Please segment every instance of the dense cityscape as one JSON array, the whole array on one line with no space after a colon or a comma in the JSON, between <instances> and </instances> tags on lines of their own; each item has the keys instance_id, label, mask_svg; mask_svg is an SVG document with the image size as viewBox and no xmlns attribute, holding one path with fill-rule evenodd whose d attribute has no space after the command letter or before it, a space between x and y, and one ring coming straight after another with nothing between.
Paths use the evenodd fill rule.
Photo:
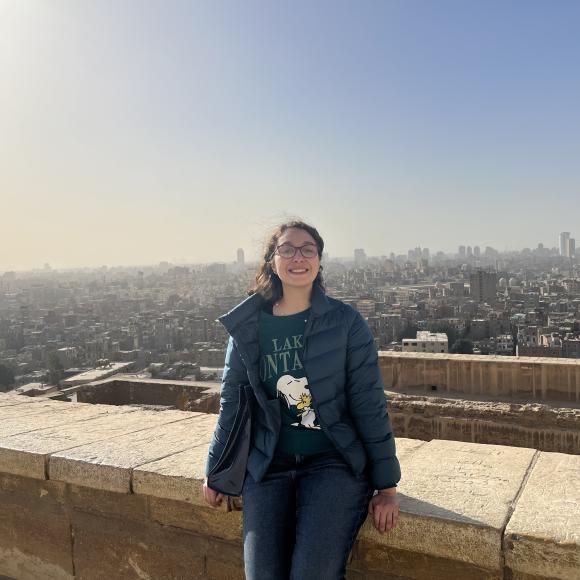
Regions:
<instances>
[{"instance_id":1,"label":"dense cityscape","mask_svg":"<svg viewBox=\"0 0 580 580\"><path fill-rule=\"evenodd\" d=\"M17 389L32 395L56 389L58 385L72 384L87 371L90 379L123 370L147 377L186 380L220 379L228 333L216 319L244 299L255 275L256 264L245 262L243 249L238 249L235 262L197 265L176 265L165 262L149 267L106 267L64 271L52 270L49 265L33 272L4 272L0 277L0 390ZM580 274L574 237L563 231L557 247L538 247L503 253L491 247L460 245L454 255L419 247L410 249L406 255L367 256L363 248L355 249L351 259L322 256L327 293L350 304L362 313L373 331L378 350L580 358Z\"/></svg>"}]
</instances>

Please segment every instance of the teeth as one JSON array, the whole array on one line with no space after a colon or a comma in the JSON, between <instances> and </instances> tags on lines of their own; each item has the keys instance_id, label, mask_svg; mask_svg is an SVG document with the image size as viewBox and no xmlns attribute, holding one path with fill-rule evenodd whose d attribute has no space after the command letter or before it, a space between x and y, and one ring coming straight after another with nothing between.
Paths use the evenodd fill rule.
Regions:
<instances>
[{"instance_id":1,"label":"teeth","mask_svg":"<svg viewBox=\"0 0 580 580\"><path fill-rule=\"evenodd\" d=\"M299 273L306 272L305 268L300 270L290 270L290 272L295 273Z\"/></svg>"}]
</instances>

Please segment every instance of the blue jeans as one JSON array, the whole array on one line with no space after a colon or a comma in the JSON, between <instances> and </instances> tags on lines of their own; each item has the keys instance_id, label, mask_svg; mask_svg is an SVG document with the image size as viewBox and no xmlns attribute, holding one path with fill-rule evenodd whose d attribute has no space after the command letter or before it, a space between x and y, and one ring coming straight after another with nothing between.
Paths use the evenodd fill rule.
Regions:
<instances>
[{"instance_id":1,"label":"blue jeans","mask_svg":"<svg viewBox=\"0 0 580 580\"><path fill-rule=\"evenodd\" d=\"M246 580L336 580L344 578L347 560L359 530L366 518L369 502L373 493L367 475L355 476L337 450L311 456L297 455L276 456L262 481L258 484L248 473L243 488L244 553Z\"/></svg>"}]
</instances>

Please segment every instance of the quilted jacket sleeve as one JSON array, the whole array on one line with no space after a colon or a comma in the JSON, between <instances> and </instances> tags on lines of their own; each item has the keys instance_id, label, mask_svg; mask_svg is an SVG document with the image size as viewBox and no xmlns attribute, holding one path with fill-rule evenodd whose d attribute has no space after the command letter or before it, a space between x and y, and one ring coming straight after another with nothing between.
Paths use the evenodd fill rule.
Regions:
<instances>
[{"instance_id":1,"label":"quilted jacket sleeve","mask_svg":"<svg viewBox=\"0 0 580 580\"><path fill-rule=\"evenodd\" d=\"M246 368L240 356L234 340L230 336L227 348L220 394L220 410L217 423L210 446L206 466L206 475L209 473L222 454L226 442L233 425L239 402L240 388L249 383Z\"/></svg>"},{"instance_id":2,"label":"quilted jacket sleeve","mask_svg":"<svg viewBox=\"0 0 580 580\"><path fill-rule=\"evenodd\" d=\"M349 400L349 408L359 435L363 443L370 465L370 474L372 483L376 490L394 486L400 479L401 475L399 462L396 456L395 442L387 410L387 402L378 362L378 355L371 330L359 311L354 311L354 319L349 329L347 348L347 389Z\"/></svg>"}]
</instances>

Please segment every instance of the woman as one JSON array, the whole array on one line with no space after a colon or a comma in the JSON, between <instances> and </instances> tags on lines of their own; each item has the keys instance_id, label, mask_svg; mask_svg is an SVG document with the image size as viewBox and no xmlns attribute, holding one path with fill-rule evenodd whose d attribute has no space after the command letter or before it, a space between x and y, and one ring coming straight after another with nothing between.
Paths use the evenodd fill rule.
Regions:
<instances>
[{"instance_id":1,"label":"woman","mask_svg":"<svg viewBox=\"0 0 580 580\"><path fill-rule=\"evenodd\" d=\"M220 319L230 334L222 385L220 414L209 453L206 474L219 457L236 413L240 387L251 383L254 394L252 441L243 491L244 553L247 580L309 579L332 580L344 577L349 552L368 513L381 534L395 527L400 509L395 486L401 477L373 337L363 317L349 305L325 295L320 262L325 244L315 228L299 220L281 224L270 236L251 296ZM203 497L213 507L219 506L224 496L208 487L206 480Z\"/></svg>"}]
</instances>

